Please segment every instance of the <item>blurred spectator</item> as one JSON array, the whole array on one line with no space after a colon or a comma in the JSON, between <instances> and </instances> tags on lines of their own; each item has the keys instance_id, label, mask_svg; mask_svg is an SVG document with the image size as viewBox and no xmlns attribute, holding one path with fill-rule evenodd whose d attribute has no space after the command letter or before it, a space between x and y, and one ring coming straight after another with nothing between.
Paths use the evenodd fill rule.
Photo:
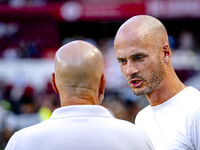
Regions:
<instances>
[{"instance_id":1,"label":"blurred spectator","mask_svg":"<svg viewBox=\"0 0 200 150\"><path fill-rule=\"evenodd\" d=\"M178 44L177 49L174 50L171 58L173 67L174 67L177 74L181 80L182 81L184 82L186 80L190 77L196 74L197 72L196 68L197 68L198 61L199 56L197 54L195 50L194 52L195 45L194 40L195 42L195 38L192 32L193 31L189 31L183 30L180 34L178 38Z\"/></svg>"},{"instance_id":2,"label":"blurred spectator","mask_svg":"<svg viewBox=\"0 0 200 150\"><path fill-rule=\"evenodd\" d=\"M5 119L6 114L6 110L0 105L0 134L2 134L3 130L3 123Z\"/></svg>"},{"instance_id":3,"label":"blurred spectator","mask_svg":"<svg viewBox=\"0 0 200 150\"><path fill-rule=\"evenodd\" d=\"M47 0L9 0L9 5L13 7L17 7L28 6L41 6L45 5Z\"/></svg>"},{"instance_id":4,"label":"blurred spectator","mask_svg":"<svg viewBox=\"0 0 200 150\"><path fill-rule=\"evenodd\" d=\"M5 123L4 135L7 142L8 141L10 137L11 137L13 133L21 129L35 124L41 122L39 114L35 110L35 105L34 103L30 101L31 102L25 102L20 105L20 114L15 114L11 112L7 115Z\"/></svg>"},{"instance_id":5,"label":"blurred spectator","mask_svg":"<svg viewBox=\"0 0 200 150\"><path fill-rule=\"evenodd\" d=\"M3 58L6 60L14 60L18 58L19 58L19 53L17 48L15 47L11 47L13 48L8 48L4 50L3 54Z\"/></svg>"}]
</instances>

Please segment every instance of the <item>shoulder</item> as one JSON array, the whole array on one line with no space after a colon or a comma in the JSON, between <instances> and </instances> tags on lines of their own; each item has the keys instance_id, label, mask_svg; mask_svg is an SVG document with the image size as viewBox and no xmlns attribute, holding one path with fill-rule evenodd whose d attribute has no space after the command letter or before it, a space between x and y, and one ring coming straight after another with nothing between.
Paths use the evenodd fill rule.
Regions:
<instances>
[{"instance_id":1,"label":"shoulder","mask_svg":"<svg viewBox=\"0 0 200 150\"><path fill-rule=\"evenodd\" d=\"M38 128L38 125L39 127L41 123L40 123L33 125L22 129L16 132L15 131L14 138L16 138L20 139L21 137L22 136L28 132L31 131L31 132Z\"/></svg>"},{"instance_id":2,"label":"shoulder","mask_svg":"<svg viewBox=\"0 0 200 150\"><path fill-rule=\"evenodd\" d=\"M185 104L183 105L187 105L186 111L188 108L189 113L192 113L189 115L195 116L193 115L198 114L197 112L199 111L200 107L200 91L199 91L196 89L190 86L191 87L187 87L186 91L185 89L185 94L184 98Z\"/></svg>"},{"instance_id":3,"label":"shoulder","mask_svg":"<svg viewBox=\"0 0 200 150\"><path fill-rule=\"evenodd\" d=\"M192 119L194 115L195 115L197 111L200 107L200 91L199 91L196 89L190 86L184 89L173 98L177 99L175 101L171 107L174 107L174 112L176 108L177 109L181 110L183 114L182 113L182 117L184 114L188 117Z\"/></svg>"},{"instance_id":4,"label":"shoulder","mask_svg":"<svg viewBox=\"0 0 200 150\"><path fill-rule=\"evenodd\" d=\"M135 142L136 140L144 145L145 145L145 149L148 150L154 150L154 148L153 144L151 140L147 134L141 127L134 124L130 122L127 122L127 125L131 128L126 127L128 128L124 128L127 130L128 134L132 135L130 137L131 139L135 139ZM144 109L143 111L145 111ZM125 120L124 122L126 122Z\"/></svg>"},{"instance_id":5,"label":"shoulder","mask_svg":"<svg viewBox=\"0 0 200 150\"><path fill-rule=\"evenodd\" d=\"M114 118L109 120L111 121L109 123L109 121L107 122L108 126L105 128L108 128L110 130L111 127L113 131L116 131L120 133L120 132L124 134L126 133L126 135L136 136L137 135L144 136L145 133L142 131L144 130L142 130L133 123L128 121Z\"/></svg>"},{"instance_id":6,"label":"shoulder","mask_svg":"<svg viewBox=\"0 0 200 150\"><path fill-rule=\"evenodd\" d=\"M21 134L22 136L23 134L24 133L32 127L28 127L23 129L22 129L14 133L9 140L6 146L5 150L18 150L19 148Z\"/></svg>"},{"instance_id":7,"label":"shoulder","mask_svg":"<svg viewBox=\"0 0 200 150\"><path fill-rule=\"evenodd\" d=\"M193 87L189 86L190 87L186 87L186 89L184 91L184 95L187 97L189 97L193 99L193 100L197 100L199 101L196 101L200 103L200 91Z\"/></svg>"},{"instance_id":8,"label":"shoulder","mask_svg":"<svg viewBox=\"0 0 200 150\"><path fill-rule=\"evenodd\" d=\"M128 135L129 139L135 139L135 141L137 141L141 143L146 146L146 149L150 149L153 150L154 148L154 147L151 140L147 134L143 129L136 125L128 121L117 119L116 119L119 123L123 124L123 129L122 126L117 130L116 131L121 134L118 135L122 135L123 133L123 137L126 138ZM121 133L119 132L122 131Z\"/></svg>"},{"instance_id":9,"label":"shoulder","mask_svg":"<svg viewBox=\"0 0 200 150\"><path fill-rule=\"evenodd\" d=\"M15 132L11 138L15 139L16 140L20 140L24 135L29 134L34 132L40 128L42 128L40 127L44 125L43 124L48 120L44 121L40 123L27 127Z\"/></svg>"},{"instance_id":10,"label":"shoulder","mask_svg":"<svg viewBox=\"0 0 200 150\"><path fill-rule=\"evenodd\" d=\"M143 129L144 131L145 125L146 125L150 123L151 122L151 118L153 117L151 117L152 113L150 105L146 107L141 110L137 115L135 119L135 125Z\"/></svg>"},{"instance_id":11,"label":"shoulder","mask_svg":"<svg viewBox=\"0 0 200 150\"><path fill-rule=\"evenodd\" d=\"M48 121L47 120L45 121L44 121L40 123L24 128L14 133L11 137L8 142L5 150L18 150L19 148L20 143L24 140L24 137L30 137L31 134L32 136L32 134L37 132L34 132L38 130L39 127L40 129L41 125L42 127L44 123Z\"/></svg>"},{"instance_id":12,"label":"shoulder","mask_svg":"<svg viewBox=\"0 0 200 150\"><path fill-rule=\"evenodd\" d=\"M141 119L148 117L147 116L151 114L151 108L149 104L148 106L147 106L140 111L138 113L136 117L136 122Z\"/></svg>"}]
</instances>

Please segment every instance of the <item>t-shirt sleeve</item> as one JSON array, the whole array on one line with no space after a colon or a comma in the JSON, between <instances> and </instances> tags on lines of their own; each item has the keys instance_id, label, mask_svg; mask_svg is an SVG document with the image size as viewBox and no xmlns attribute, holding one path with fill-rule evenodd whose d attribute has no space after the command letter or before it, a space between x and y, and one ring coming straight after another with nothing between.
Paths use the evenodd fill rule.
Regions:
<instances>
[{"instance_id":1,"label":"t-shirt sleeve","mask_svg":"<svg viewBox=\"0 0 200 150\"><path fill-rule=\"evenodd\" d=\"M199 143L200 139L200 108L199 108L196 113L195 112L193 123L192 121L191 132L191 141L193 145L195 150L200 150L200 141Z\"/></svg>"},{"instance_id":2,"label":"t-shirt sleeve","mask_svg":"<svg viewBox=\"0 0 200 150\"><path fill-rule=\"evenodd\" d=\"M17 133L14 133L8 142L6 146L5 150L19 150L17 147L17 142L18 138Z\"/></svg>"}]
</instances>

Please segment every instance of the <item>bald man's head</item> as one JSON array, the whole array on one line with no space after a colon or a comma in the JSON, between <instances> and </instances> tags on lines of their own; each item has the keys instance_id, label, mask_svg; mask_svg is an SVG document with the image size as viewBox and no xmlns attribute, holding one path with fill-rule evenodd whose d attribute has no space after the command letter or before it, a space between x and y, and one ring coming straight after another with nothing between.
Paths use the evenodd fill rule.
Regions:
<instances>
[{"instance_id":1,"label":"bald man's head","mask_svg":"<svg viewBox=\"0 0 200 150\"><path fill-rule=\"evenodd\" d=\"M138 42L142 41L143 43L150 44L162 44L167 43L168 45L168 37L167 32L165 28L161 22L155 18L147 15L137 15L139 16L135 16L126 21L119 29L117 33L115 38L114 45L116 47L120 46L120 45L128 40L129 41L134 40L135 42L135 38L141 41L136 41Z\"/></svg>"},{"instance_id":2,"label":"bald man's head","mask_svg":"<svg viewBox=\"0 0 200 150\"><path fill-rule=\"evenodd\" d=\"M114 44L116 55L120 65L121 70L132 90L135 95L139 95L148 94L159 87L163 83L166 78L166 74L173 71L173 69L170 61L171 53L169 46L168 40L168 36L165 28L161 22L155 18L150 16L144 15L138 15L140 16L135 16L126 21L119 29L116 35L115 39Z\"/></svg>"},{"instance_id":3,"label":"bald man's head","mask_svg":"<svg viewBox=\"0 0 200 150\"><path fill-rule=\"evenodd\" d=\"M59 93L62 92L68 92L69 95L69 91L65 90L70 87L73 88L81 88L93 90L97 90L99 87L100 82L102 75L104 72L104 64L103 57L100 51L95 47L89 43L82 41L78 40L80 41L74 41L67 44L61 47L57 52L55 56L55 83Z\"/></svg>"}]
</instances>

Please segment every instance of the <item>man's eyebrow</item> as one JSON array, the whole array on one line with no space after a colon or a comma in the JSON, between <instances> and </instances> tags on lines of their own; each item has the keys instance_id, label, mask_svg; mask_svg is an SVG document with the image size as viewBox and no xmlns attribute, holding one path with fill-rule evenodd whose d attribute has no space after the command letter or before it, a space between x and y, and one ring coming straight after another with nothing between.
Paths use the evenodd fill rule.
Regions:
<instances>
[{"instance_id":1,"label":"man's eyebrow","mask_svg":"<svg viewBox=\"0 0 200 150\"><path fill-rule=\"evenodd\" d=\"M134 54L132 54L131 57L140 56L141 55L146 56L147 54L140 52Z\"/></svg>"},{"instance_id":2,"label":"man's eyebrow","mask_svg":"<svg viewBox=\"0 0 200 150\"><path fill-rule=\"evenodd\" d=\"M122 57L118 56L117 55L117 60L124 59Z\"/></svg>"},{"instance_id":3,"label":"man's eyebrow","mask_svg":"<svg viewBox=\"0 0 200 150\"><path fill-rule=\"evenodd\" d=\"M140 52L138 52L131 55L131 56L144 55L145 55L147 54Z\"/></svg>"},{"instance_id":4,"label":"man's eyebrow","mask_svg":"<svg viewBox=\"0 0 200 150\"><path fill-rule=\"evenodd\" d=\"M138 52L139 53L135 53L130 56L131 58L139 56L147 56L147 54L146 53ZM117 60L125 59L125 58L118 56L117 55Z\"/></svg>"}]
</instances>

